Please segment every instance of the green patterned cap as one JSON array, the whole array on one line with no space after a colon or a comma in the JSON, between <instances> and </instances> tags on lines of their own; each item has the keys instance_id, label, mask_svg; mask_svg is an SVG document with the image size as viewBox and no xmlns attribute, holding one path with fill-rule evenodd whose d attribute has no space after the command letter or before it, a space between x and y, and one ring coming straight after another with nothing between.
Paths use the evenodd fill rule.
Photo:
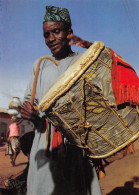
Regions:
<instances>
[{"instance_id":1,"label":"green patterned cap","mask_svg":"<svg viewBox=\"0 0 139 195\"><path fill-rule=\"evenodd\" d=\"M46 12L44 17L44 21L42 22L49 21L64 22L71 24L70 14L69 13L68 9L59 7L51 6L46 6Z\"/></svg>"}]
</instances>

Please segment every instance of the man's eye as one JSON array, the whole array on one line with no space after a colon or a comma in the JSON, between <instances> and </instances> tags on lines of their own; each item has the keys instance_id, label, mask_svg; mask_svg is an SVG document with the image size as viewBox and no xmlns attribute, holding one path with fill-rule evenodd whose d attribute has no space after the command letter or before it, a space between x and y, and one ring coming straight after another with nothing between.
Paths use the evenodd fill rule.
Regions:
<instances>
[{"instance_id":1,"label":"man's eye","mask_svg":"<svg viewBox=\"0 0 139 195\"><path fill-rule=\"evenodd\" d=\"M49 37L49 33L44 33L43 36L44 34L44 38L48 38Z\"/></svg>"},{"instance_id":2,"label":"man's eye","mask_svg":"<svg viewBox=\"0 0 139 195\"><path fill-rule=\"evenodd\" d=\"M60 33L60 29L57 29L53 30L53 33L58 34Z\"/></svg>"}]
</instances>

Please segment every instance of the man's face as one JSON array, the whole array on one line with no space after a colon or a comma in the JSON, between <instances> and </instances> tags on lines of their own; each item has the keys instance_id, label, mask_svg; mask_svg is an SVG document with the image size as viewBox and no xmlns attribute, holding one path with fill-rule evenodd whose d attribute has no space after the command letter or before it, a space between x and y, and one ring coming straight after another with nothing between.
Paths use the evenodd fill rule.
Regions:
<instances>
[{"instance_id":1,"label":"man's face","mask_svg":"<svg viewBox=\"0 0 139 195\"><path fill-rule=\"evenodd\" d=\"M55 57L62 54L61 53L61 52L65 52L63 51L69 47L68 42L68 41L67 37L68 33L66 29L65 31L64 24L65 23L61 22L47 21L49 22L44 22L43 27L43 32L45 40L45 42L48 47L51 51L51 52Z\"/></svg>"}]
</instances>

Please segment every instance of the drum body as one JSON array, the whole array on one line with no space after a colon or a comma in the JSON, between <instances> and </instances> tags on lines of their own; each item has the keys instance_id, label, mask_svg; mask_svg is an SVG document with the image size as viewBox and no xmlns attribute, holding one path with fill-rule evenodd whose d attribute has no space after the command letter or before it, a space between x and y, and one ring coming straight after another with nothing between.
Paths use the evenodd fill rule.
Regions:
<instances>
[{"instance_id":1,"label":"drum body","mask_svg":"<svg viewBox=\"0 0 139 195\"><path fill-rule=\"evenodd\" d=\"M48 118L59 131L61 131L70 143L82 148L85 150L87 155L92 158L104 158L108 157L116 152L120 150L138 138L139 134L139 116L136 110L136 107L125 104L119 110L115 102L115 98L112 90L111 73L112 55L110 49L102 46L101 50L95 60L93 60L83 73L74 82L69 88L69 89L61 93L57 88L57 84L51 88L56 88L56 90L53 89L47 92L45 96L40 104L40 108L45 111ZM47 101L49 95L51 100L55 94L59 94L52 103L47 106ZM83 64L80 62L79 66ZM56 82L60 82L60 80Z\"/></svg>"}]
</instances>

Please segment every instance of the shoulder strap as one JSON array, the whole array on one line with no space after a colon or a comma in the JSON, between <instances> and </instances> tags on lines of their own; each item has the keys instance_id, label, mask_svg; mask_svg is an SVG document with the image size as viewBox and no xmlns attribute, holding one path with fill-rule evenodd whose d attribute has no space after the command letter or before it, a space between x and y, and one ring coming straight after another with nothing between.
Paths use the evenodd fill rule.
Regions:
<instances>
[{"instance_id":1,"label":"shoulder strap","mask_svg":"<svg viewBox=\"0 0 139 195\"><path fill-rule=\"evenodd\" d=\"M54 60L53 58L46 56L44 56L40 58L38 62L36 70L34 79L33 88L30 101L33 106L35 96L37 81L40 68L40 65L43 59L48 59L52 61L57 65L59 64L59 62Z\"/></svg>"}]
</instances>

